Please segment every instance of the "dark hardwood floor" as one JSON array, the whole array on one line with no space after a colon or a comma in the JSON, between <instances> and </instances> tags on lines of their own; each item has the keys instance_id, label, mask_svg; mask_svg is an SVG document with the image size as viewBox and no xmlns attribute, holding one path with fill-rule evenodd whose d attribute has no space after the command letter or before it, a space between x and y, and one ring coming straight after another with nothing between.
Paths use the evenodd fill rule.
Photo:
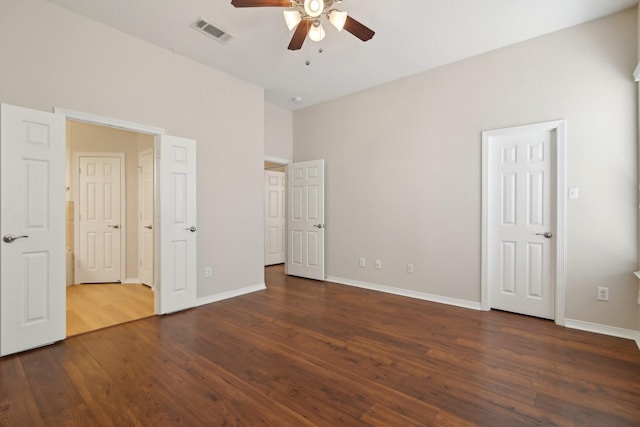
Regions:
<instances>
[{"instance_id":1,"label":"dark hardwood floor","mask_svg":"<svg viewBox=\"0 0 640 427\"><path fill-rule=\"evenodd\" d=\"M496 311L480 312L327 283L282 276L282 266L266 268L267 290L163 317L153 317L66 339L63 343L0 359L0 424L15 426L376 426L518 426L541 425L580 426L640 426L640 353L635 342L558 327L553 322Z\"/></svg>"}]
</instances>

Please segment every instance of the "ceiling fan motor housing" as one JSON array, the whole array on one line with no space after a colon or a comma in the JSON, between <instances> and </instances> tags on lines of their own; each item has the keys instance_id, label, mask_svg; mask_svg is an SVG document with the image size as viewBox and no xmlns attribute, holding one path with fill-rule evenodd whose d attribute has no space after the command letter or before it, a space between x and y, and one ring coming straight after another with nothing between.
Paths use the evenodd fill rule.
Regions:
<instances>
[{"instance_id":1,"label":"ceiling fan motor housing","mask_svg":"<svg viewBox=\"0 0 640 427\"><path fill-rule=\"evenodd\" d=\"M326 3L321 0L304 0L304 9L306 14L310 17L315 18L321 15L323 11Z\"/></svg>"}]
</instances>

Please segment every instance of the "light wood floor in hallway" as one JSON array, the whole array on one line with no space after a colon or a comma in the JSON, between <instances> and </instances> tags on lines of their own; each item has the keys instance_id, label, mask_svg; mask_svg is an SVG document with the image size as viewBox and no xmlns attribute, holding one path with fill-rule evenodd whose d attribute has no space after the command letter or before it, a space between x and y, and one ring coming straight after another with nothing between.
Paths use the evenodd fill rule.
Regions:
<instances>
[{"instance_id":1,"label":"light wood floor in hallway","mask_svg":"<svg viewBox=\"0 0 640 427\"><path fill-rule=\"evenodd\" d=\"M148 286L137 284L84 284L67 287L67 336L72 336L147 317L154 315L154 293Z\"/></svg>"}]
</instances>

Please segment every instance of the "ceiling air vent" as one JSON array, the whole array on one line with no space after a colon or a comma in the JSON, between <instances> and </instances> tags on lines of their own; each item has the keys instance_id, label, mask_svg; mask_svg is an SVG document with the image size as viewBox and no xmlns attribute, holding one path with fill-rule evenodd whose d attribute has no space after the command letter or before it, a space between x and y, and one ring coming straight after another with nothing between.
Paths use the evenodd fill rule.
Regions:
<instances>
[{"instance_id":1,"label":"ceiling air vent","mask_svg":"<svg viewBox=\"0 0 640 427\"><path fill-rule=\"evenodd\" d=\"M213 38L221 43L225 44L235 36L228 33L222 29L212 24L201 18L198 18L191 26L195 29L204 34Z\"/></svg>"}]
</instances>

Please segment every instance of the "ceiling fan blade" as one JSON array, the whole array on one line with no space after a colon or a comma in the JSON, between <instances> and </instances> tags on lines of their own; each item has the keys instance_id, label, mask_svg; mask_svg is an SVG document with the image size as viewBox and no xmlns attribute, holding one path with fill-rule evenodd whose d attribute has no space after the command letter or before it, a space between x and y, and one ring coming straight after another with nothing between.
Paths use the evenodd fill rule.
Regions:
<instances>
[{"instance_id":1,"label":"ceiling fan blade","mask_svg":"<svg viewBox=\"0 0 640 427\"><path fill-rule=\"evenodd\" d=\"M299 50L302 46L306 38L308 33L311 26L311 21L307 19L303 19L298 25L295 31L290 43L288 47L289 50Z\"/></svg>"},{"instance_id":2,"label":"ceiling fan blade","mask_svg":"<svg viewBox=\"0 0 640 427\"><path fill-rule=\"evenodd\" d=\"M291 7L291 0L232 0L231 4L237 8L248 7Z\"/></svg>"},{"instance_id":3,"label":"ceiling fan blade","mask_svg":"<svg viewBox=\"0 0 640 427\"><path fill-rule=\"evenodd\" d=\"M344 30L349 32L361 40L366 42L375 36L375 32L369 28L358 21L354 19L347 15L347 19L344 26Z\"/></svg>"}]
</instances>

